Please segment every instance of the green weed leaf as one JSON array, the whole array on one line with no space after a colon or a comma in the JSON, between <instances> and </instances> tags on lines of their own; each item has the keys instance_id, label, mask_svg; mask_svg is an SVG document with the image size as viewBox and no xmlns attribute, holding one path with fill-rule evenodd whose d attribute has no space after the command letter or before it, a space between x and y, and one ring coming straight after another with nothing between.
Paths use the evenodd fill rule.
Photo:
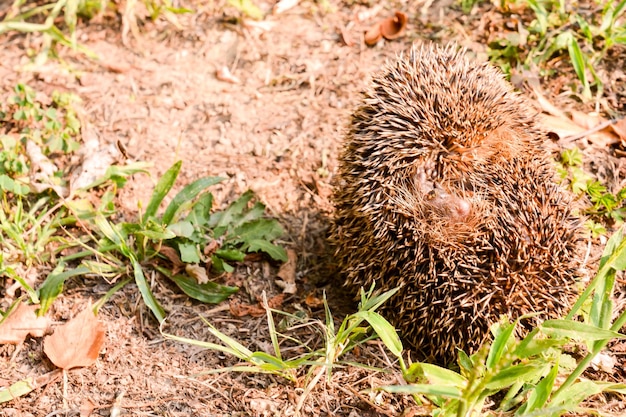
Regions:
<instances>
[{"instance_id":1,"label":"green weed leaf","mask_svg":"<svg viewBox=\"0 0 626 417\"><path fill-rule=\"evenodd\" d=\"M216 304L227 299L231 295L237 292L240 288L234 287L226 286L211 282L200 284L195 280L189 276L177 274L179 275L168 275L184 293L193 298L204 303L211 304Z\"/></svg>"},{"instance_id":2,"label":"green weed leaf","mask_svg":"<svg viewBox=\"0 0 626 417\"><path fill-rule=\"evenodd\" d=\"M247 248L246 248L248 252L256 252L260 251L265 253L269 255L274 260L283 262L287 262L288 258L287 252L284 248L277 245L273 244L266 240L255 239L248 242Z\"/></svg>"},{"instance_id":3,"label":"green weed leaf","mask_svg":"<svg viewBox=\"0 0 626 417\"><path fill-rule=\"evenodd\" d=\"M182 161L178 161L164 173L155 186L151 199L147 207L142 220L145 224L149 219L155 217L158 209L165 196L169 193L177 178L182 165Z\"/></svg>"},{"instance_id":4,"label":"green weed leaf","mask_svg":"<svg viewBox=\"0 0 626 417\"><path fill-rule=\"evenodd\" d=\"M211 186L222 182L225 178L217 177L205 177L195 181L183 188L172 200L166 209L161 220L164 224L168 225L173 221L175 221L176 216L184 205L184 203L194 200L202 191Z\"/></svg>"}]
</instances>

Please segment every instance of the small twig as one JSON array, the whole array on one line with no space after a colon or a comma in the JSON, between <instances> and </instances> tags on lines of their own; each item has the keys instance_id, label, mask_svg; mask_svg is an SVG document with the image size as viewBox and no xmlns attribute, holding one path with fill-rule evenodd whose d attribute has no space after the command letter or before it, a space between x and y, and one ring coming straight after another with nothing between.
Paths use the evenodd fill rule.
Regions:
<instances>
[{"instance_id":1,"label":"small twig","mask_svg":"<svg viewBox=\"0 0 626 417\"><path fill-rule=\"evenodd\" d=\"M568 144L575 141L597 132L602 130L609 126L615 124L622 119L611 119L613 120L608 120L601 123L592 128L582 132L572 135L567 136L558 141L564 144Z\"/></svg>"},{"instance_id":2,"label":"small twig","mask_svg":"<svg viewBox=\"0 0 626 417\"><path fill-rule=\"evenodd\" d=\"M380 413L390 417L397 417L397 414L391 413L390 411L386 410L374 403L366 397L348 385L344 386L338 385L336 386L345 393L356 396L361 400L365 402L369 405L375 409Z\"/></svg>"}]
</instances>

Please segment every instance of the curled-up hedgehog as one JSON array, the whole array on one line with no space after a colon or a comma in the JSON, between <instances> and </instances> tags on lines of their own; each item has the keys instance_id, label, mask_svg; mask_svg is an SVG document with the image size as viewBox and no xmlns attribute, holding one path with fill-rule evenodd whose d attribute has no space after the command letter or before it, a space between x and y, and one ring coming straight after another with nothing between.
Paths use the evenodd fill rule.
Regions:
<instances>
[{"instance_id":1,"label":"curled-up hedgehog","mask_svg":"<svg viewBox=\"0 0 626 417\"><path fill-rule=\"evenodd\" d=\"M489 337L490 326L506 314L511 320L536 311L539 318L558 317L570 304L576 292L580 263L580 220L572 215L571 196L556 183L552 159L543 144L547 137L537 126L531 106L513 90L499 71L488 64L473 62L454 47L425 46L415 47L375 75L352 116L341 155L334 195L335 212L331 233L337 262L348 286L369 288L374 281L380 290L402 287L380 312L398 328L401 336L422 359L443 363L453 363L459 348L471 354Z\"/></svg>"}]
</instances>

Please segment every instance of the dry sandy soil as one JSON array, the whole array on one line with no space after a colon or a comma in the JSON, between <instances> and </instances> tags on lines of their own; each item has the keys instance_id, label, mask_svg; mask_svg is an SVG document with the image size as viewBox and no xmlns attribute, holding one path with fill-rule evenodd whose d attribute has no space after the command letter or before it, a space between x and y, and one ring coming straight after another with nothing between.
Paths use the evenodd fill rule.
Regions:
<instances>
[{"instance_id":1,"label":"dry sandy soil","mask_svg":"<svg viewBox=\"0 0 626 417\"><path fill-rule=\"evenodd\" d=\"M455 41L483 60L486 54L485 44L503 23L503 18L486 7L468 16L447 2L410 1L385 4L372 18L360 23L356 16L378 6L331 2L327 11L318 3L304 1L284 13L269 15L257 25L237 23L237 11L217 2L191 4L196 13L179 17L183 29L177 30L163 21L143 22L140 37L122 36L121 17L112 15L79 26L79 42L99 55L98 62L63 49L63 61L51 60L34 72L22 71L28 61L24 49L38 46L39 37L5 33L0 39L0 90L5 97L17 82L23 82L48 95L52 90L69 91L81 96L86 117L102 143L121 143L131 160L154 162L153 178L157 178L178 159L184 160L180 186L204 175L223 175L229 180L215 189L218 203L224 204L251 188L288 230L283 243L298 255L297 294L285 297L279 308L323 319L322 307L306 302L306 296L319 298L325 289L336 318L356 310L350 298L340 291L325 239L331 207L329 198L342 132L369 74L416 40ZM134 285L127 285L104 306L100 314L108 337L96 365L68 372L66 381L60 379L4 405L0 416L114 415L117 406L125 416L294 416L308 376L302 371L295 384L274 376L231 372L211 374L205 372L236 364L235 358L163 339ZM420 410L410 399L366 390L402 380L379 343L373 343L346 358L390 371L382 373L346 366L335 369L328 381L324 377L305 401L300 414L310 416L420 415ZM213 307L190 301L173 286L153 277L154 292L169 312L166 331L199 340L210 340L199 314L255 351L270 349L265 317L238 317L231 314L228 301ZM43 355L41 339L28 339L18 350L11 346L0 347L0 387L29 376L43 375L54 368ZM264 290L271 297L282 293L275 283L276 266L263 261L243 264L226 280L242 289L233 299L243 304L255 304ZM103 279L71 280L51 311L58 323L75 315L89 300L101 297L110 287ZM389 16L396 8L409 13L409 24L404 37L369 48L362 43L363 31L377 18ZM624 49L613 51L605 69L613 75L600 111L624 116ZM568 94L573 71L564 71L540 82L546 96L560 109L594 110ZM624 180L623 146L593 151L594 170L617 186ZM155 180L138 175L123 190L119 204L129 217L149 195ZM297 334L312 347L320 347L321 332L308 328ZM216 78L216 71L226 66L241 82L232 84ZM601 406L618 414L624 408L619 399L603 397ZM600 375L605 380L623 379L624 366L613 375ZM353 44L345 44L341 31ZM259 2L267 11L273 5ZM517 78L526 81L528 73Z\"/></svg>"}]
</instances>

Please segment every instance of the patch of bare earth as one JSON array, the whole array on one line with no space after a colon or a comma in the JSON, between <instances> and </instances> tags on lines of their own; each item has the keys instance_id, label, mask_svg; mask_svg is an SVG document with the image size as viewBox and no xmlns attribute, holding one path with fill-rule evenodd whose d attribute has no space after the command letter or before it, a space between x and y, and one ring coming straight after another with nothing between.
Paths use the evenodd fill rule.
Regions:
<instances>
[{"instance_id":1,"label":"patch of bare earth","mask_svg":"<svg viewBox=\"0 0 626 417\"><path fill-rule=\"evenodd\" d=\"M329 200L343 128L369 74L417 39L455 40L481 53L485 50L464 26L478 25L476 16L469 20L443 2L413 2L388 5L377 14L386 18L397 7L409 13L410 23L406 37L371 48L362 47L362 35L369 22L355 23L355 14L367 10L366 6L331 3L332 11L322 12L317 3L304 2L282 14L268 16L262 23L268 26L234 24L222 15L223 4L194 4L195 14L180 17L185 29L178 31L161 22L145 26L142 37L123 43L116 22L95 22L79 27L79 41L102 58L95 62L64 50L65 66L53 60L34 73L20 71L26 62L25 47L37 46L38 38L4 34L1 39L0 86L5 96L17 82L26 82L40 92L70 91L82 97L85 117L103 143L121 144L130 160L154 161L153 178L137 175L123 190L119 203L125 216L134 216L141 201L144 207L157 177L179 159L184 160L179 186L206 175L228 177L216 190L217 201L223 205L250 188L288 230L283 243L298 254L297 295L285 296L278 308L324 320L323 308L306 304L306 296L320 297L324 288L329 295L331 308L336 319L356 310L350 296L340 291L325 238L331 207ZM96 365L68 372L66 381L60 379L6 404L0 416L87 415L111 415L117 406L127 415L200 416L291 416L299 409L304 416L330 416L421 415L422 410L409 399L369 389L402 381L379 342L370 344L343 359L390 370L384 373L369 371L347 364L334 369L329 379L324 376L303 401L306 386L314 376L300 370L296 384L272 375L211 371L238 364L233 357L164 339L134 285L127 285L104 306L99 315L107 331L107 340ZM276 282L276 266L260 260L240 265L232 275L219 279L242 288L230 301L213 307L191 301L173 286L156 277L149 277L156 295L169 313L164 331L189 338L214 341L199 316L207 317L213 325L253 350L272 351L265 317L238 316L230 311L238 304L256 305L264 290L270 299L282 293ZM42 339L28 339L21 347L0 346L0 385L4 386L26 377L41 375L55 369L42 353ZM101 298L111 286L102 279L70 280L51 310L53 318L62 323L82 310L89 299ZM290 332L313 349L322 347L322 328L313 326ZM240 83L221 81L215 74L225 66ZM347 47L340 34L342 30L356 42ZM615 179L624 181L624 167L621 161ZM605 406L612 411L624 408L612 403ZM295 345L286 355L301 353ZM608 153L598 153L601 166Z\"/></svg>"}]
</instances>

